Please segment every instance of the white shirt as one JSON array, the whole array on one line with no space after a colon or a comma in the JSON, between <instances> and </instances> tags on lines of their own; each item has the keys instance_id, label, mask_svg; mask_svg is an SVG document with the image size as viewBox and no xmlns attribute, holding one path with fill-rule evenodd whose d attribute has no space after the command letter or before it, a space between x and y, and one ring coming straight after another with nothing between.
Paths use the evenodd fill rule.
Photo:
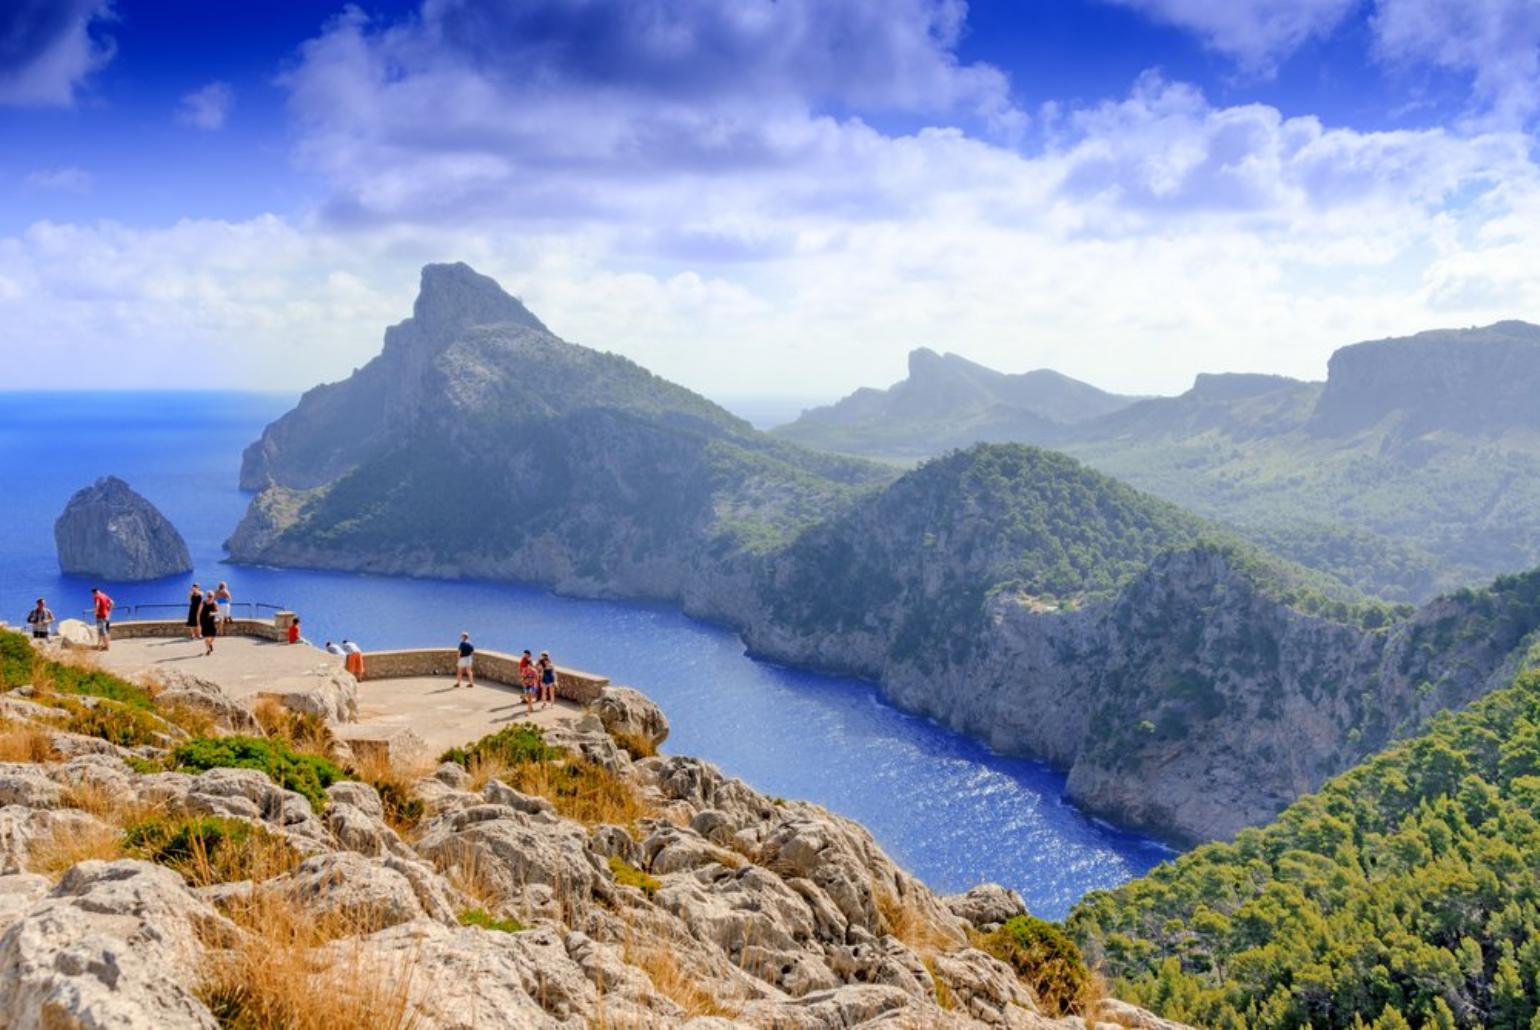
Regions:
<instances>
[{"instance_id":1,"label":"white shirt","mask_svg":"<svg viewBox=\"0 0 1540 1030\"><path fill-rule=\"evenodd\" d=\"M362 653L360 648L355 642L349 641L345 641L342 645L342 649L344 653L353 654L357 654Z\"/></svg>"},{"instance_id":2,"label":"white shirt","mask_svg":"<svg viewBox=\"0 0 1540 1030\"><path fill-rule=\"evenodd\" d=\"M330 653L336 655L340 655L345 653L341 647L334 642L328 642L325 649Z\"/></svg>"}]
</instances>

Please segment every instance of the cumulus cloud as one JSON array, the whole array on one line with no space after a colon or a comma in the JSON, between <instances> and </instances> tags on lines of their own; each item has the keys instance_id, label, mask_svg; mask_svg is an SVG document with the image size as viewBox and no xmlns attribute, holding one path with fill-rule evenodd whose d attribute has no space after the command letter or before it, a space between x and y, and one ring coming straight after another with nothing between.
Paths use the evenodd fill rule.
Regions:
<instances>
[{"instance_id":1,"label":"cumulus cloud","mask_svg":"<svg viewBox=\"0 0 1540 1030\"><path fill-rule=\"evenodd\" d=\"M1359 5L1362 0L1106 0L1142 12L1158 20L1196 33L1209 47L1232 58L1250 72L1271 75L1279 64L1309 39L1328 35Z\"/></svg>"},{"instance_id":2,"label":"cumulus cloud","mask_svg":"<svg viewBox=\"0 0 1540 1030\"><path fill-rule=\"evenodd\" d=\"M109 0L17 0L0 5L0 105L25 106L72 106L83 81L110 61L115 51L112 39L102 34L102 25L113 17Z\"/></svg>"},{"instance_id":3,"label":"cumulus cloud","mask_svg":"<svg viewBox=\"0 0 1540 1030\"><path fill-rule=\"evenodd\" d=\"M1378 0L1373 24L1378 51L1392 61L1429 65L1468 77L1483 121L1493 125L1522 125L1533 119L1540 107L1540 4L1532 0Z\"/></svg>"},{"instance_id":4,"label":"cumulus cloud","mask_svg":"<svg viewBox=\"0 0 1540 1030\"><path fill-rule=\"evenodd\" d=\"M94 177L86 170L73 166L34 170L23 179L26 186L35 189L82 194L90 192L94 185Z\"/></svg>"},{"instance_id":5,"label":"cumulus cloud","mask_svg":"<svg viewBox=\"0 0 1540 1030\"><path fill-rule=\"evenodd\" d=\"M177 120L181 123L206 131L213 131L222 128L234 101L234 93L229 85L221 81L214 81L184 95L180 100L177 111Z\"/></svg>"}]
</instances>

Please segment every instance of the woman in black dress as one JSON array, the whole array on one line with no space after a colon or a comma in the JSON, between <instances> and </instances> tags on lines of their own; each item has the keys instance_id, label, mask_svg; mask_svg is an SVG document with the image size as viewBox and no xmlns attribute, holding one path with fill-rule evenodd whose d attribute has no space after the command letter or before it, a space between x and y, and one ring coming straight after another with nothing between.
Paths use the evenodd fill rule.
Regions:
<instances>
[{"instance_id":1,"label":"woman in black dress","mask_svg":"<svg viewBox=\"0 0 1540 1030\"><path fill-rule=\"evenodd\" d=\"M206 648L204 654L208 655L213 653L215 639L218 633L218 606L213 594L209 592L203 597L198 619L199 626Z\"/></svg>"},{"instance_id":2,"label":"woman in black dress","mask_svg":"<svg viewBox=\"0 0 1540 1030\"><path fill-rule=\"evenodd\" d=\"M200 615L203 603L203 595L199 584L193 583L188 597L189 605L186 622L189 638L196 641L199 637Z\"/></svg>"}]
</instances>

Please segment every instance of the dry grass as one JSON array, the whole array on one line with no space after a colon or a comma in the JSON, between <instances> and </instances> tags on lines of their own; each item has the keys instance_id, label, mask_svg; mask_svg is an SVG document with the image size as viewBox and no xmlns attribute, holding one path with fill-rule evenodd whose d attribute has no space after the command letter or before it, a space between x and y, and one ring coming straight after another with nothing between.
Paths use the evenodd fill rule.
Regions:
<instances>
[{"instance_id":1,"label":"dry grass","mask_svg":"<svg viewBox=\"0 0 1540 1030\"><path fill-rule=\"evenodd\" d=\"M883 928L923 958L956 950L963 946L966 942L935 923L924 911L911 901L885 891L877 891L874 897Z\"/></svg>"},{"instance_id":2,"label":"dry grass","mask_svg":"<svg viewBox=\"0 0 1540 1030\"><path fill-rule=\"evenodd\" d=\"M495 776L513 789L550 800L560 816L591 826L606 824L634 827L644 818L656 816L656 809L642 797L633 785L596 763L571 757L560 760L503 765ZM474 763L478 768L472 771L473 779L487 772Z\"/></svg>"},{"instance_id":3,"label":"dry grass","mask_svg":"<svg viewBox=\"0 0 1540 1030\"><path fill-rule=\"evenodd\" d=\"M501 909L504 898L498 879L491 873L490 864L479 849L466 846L457 849L452 857L436 859L435 864L438 870L454 888L474 903L474 906L494 913Z\"/></svg>"},{"instance_id":4,"label":"dry grass","mask_svg":"<svg viewBox=\"0 0 1540 1030\"><path fill-rule=\"evenodd\" d=\"M639 734L620 731L611 733L612 738L617 746L624 750L634 759L639 759L655 756L658 752L656 746L649 737Z\"/></svg>"},{"instance_id":5,"label":"dry grass","mask_svg":"<svg viewBox=\"0 0 1540 1030\"><path fill-rule=\"evenodd\" d=\"M396 962L369 961L357 942L341 940L368 932L368 928L342 919L319 919L300 904L273 892L257 892L226 907L228 916L245 932L235 941L208 941L197 993L222 1026L300 1030L408 1030L425 1024L410 1002L415 962L410 956Z\"/></svg>"},{"instance_id":6,"label":"dry grass","mask_svg":"<svg viewBox=\"0 0 1540 1030\"><path fill-rule=\"evenodd\" d=\"M356 778L372 785L380 796L387 824L408 840L415 832L424 814L425 808L416 791L415 783L432 772L434 765L430 756L423 754L410 761L395 760L376 752L354 762L350 771Z\"/></svg>"},{"instance_id":7,"label":"dry grass","mask_svg":"<svg viewBox=\"0 0 1540 1030\"><path fill-rule=\"evenodd\" d=\"M295 751L332 760L335 753L335 739L324 718L316 714L297 712L287 708L274 697L259 698L253 708L253 714L266 736L284 741Z\"/></svg>"},{"instance_id":8,"label":"dry grass","mask_svg":"<svg viewBox=\"0 0 1540 1030\"><path fill-rule=\"evenodd\" d=\"M186 816L177 818L152 817L130 825L124 833L127 853L175 869L194 887L249 880L258 883L292 871L302 858L283 838L261 827L238 819L210 816Z\"/></svg>"},{"instance_id":9,"label":"dry grass","mask_svg":"<svg viewBox=\"0 0 1540 1030\"><path fill-rule=\"evenodd\" d=\"M629 933L622 947L622 960L646 973L656 990L682 1008L685 1020L701 1017L737 1018L738 1009L725 1004L707 987L689 973L679 961L674 951L666 946L639 946Z\"/></svg>"},{"instance_id":10,"label":"dry grass","mask_svg":"<svg viewBox=\"0 0 1540 1030\"><path fill-rule=\"evenodd\" d=\"M933 958L927 958L922 961L930 975L934 986L934 998L938 1007L948 1011L956 1009L957 1005L949 986L941 976L938 970Z\"/></svg>"},{"instance_id":11,"label":"dry grass","mask_svg":"<svg viewBox=\"0 0 1540 1030\"><path fill-rule=\"evenodd\" d=\"M1071 1010L1080 1014L1086 1030L1095 1030L1100 1025L1104 1025L1110 1020L1102 1017L1101 1010L1103 1005L1111 996L1104 979L1093 970L1072 1005Z\"/></svg>"},{"instance_id":12,"label":"dry grass","mask_svg":"<svg viewBox=\"0 0 1540 1030\"><path fill-rule=\"evenodd\" d=\"M57 881L71 867L82 862L95 859L111 861L125 857L122 834L118 828L110 825L94 825L86 827L68 827L56 826L50 834L32 840L28 847L27 870L45 875Z\"/></svg>"},{"instance_id":13,"label":"dry grass","mask_svg":"<svg viewBox=\"0 0 1540 1030\"><path fill-rule=\"evenodd\" d=\"M39 763L51 761L54 757L51 732L46 728L33 724L0 719L0 762L30 762Z\"/></svg>"}]
</instances>

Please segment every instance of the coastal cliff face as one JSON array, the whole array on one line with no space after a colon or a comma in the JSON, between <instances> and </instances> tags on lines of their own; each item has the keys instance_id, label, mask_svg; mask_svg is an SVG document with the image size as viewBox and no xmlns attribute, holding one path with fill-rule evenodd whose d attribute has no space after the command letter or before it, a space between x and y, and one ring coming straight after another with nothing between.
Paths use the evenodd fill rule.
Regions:
<instances>
[{"instance_id":1,"label":"coastal cliff face","mask_svg":"<svg viewBox=\"0 0 1540 1030\"><path fill-rule=\"evenodd\" d=\"M1102 995L1057 989L1086 974L1078 956L1016 956L1001 925L1029 923L1019 894L994 884L940 897L891 860L864 827L810 803L768 797L695 757L652 754L669 732L663 712L637 691L609 686L589 710L544 731L518 725L434 760L403 745L361 764L319 717L296 739L283 721L187 674L160 695L99 672L84 688L138 701L133 735L103 717L123 704L95 696L97 720L70 720L71 701L46 689L59 657L0 627L0 710L7 760L0 767L0 989L6 1025L204 1027L227 1025L521 1029L534 1026L825 1028L873 1025L1070 1030L1097 1019L1156 1030L1182 1028ZM202 716L189 717L188 699L199 698ZM1046 923L1033 928L1067 941Z\"/></svg>"},{"instance_id":2,"label":"coastal cliff face","mask_svg":"<svg viewBox=\"0 0 1540 1030\"><path fill-rule=\"evenodd\" d=\"M332 466L311 464L260 494L229 543L237 560L414 575L522 579L574 594L663 599L738 629L754 653L802 666L873 678L894 701L1010 751L1044 757L1069 771L1071 796L1095 811L1174 839L1222 838L1262 821L1371 750L1503 682L1536 618L1527 577L1436 602L1418 613L1363 601L1338 581L1270 557L1180 510L1055 454L1018 445L982 445L938 459L895 480L885 468L805 451L755 432L717 407L616 357L573 346L527 324L455 327L448 342L436 337L413 390L417 399L373 455L351 455L349 469L319 486L305 486ZM1214 377L1197 391L1209 400L1179 418L1234 418L1238 402L1257 420L1305 418L1319 388L1261 377ZM280 433L263 436L280 450L269 468L287 468ZM1141 404L1109 417L1136 418Z\"/></svg>"},{"instance_id":3,"label":"coastal cliff face","mask_svg":"<svg viewBox=\"0 0 1540 1030\"><path fill-rule=\"evenodd\" d=\"M118 582L149 580L186 572L192 567L189 551L179 532L155 506L118 477L106 476L74 494L55 523L54 529L59 565L63 573Z\"/></svg>"}]
</instances>

